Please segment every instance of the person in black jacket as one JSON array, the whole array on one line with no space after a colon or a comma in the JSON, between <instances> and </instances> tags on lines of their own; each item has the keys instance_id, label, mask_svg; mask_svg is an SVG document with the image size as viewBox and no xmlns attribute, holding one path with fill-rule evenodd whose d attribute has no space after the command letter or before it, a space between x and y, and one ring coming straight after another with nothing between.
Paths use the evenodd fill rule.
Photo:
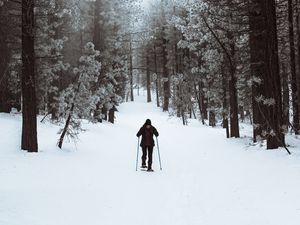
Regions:
<instances>
[{"instance_id":1,"label":"person in black jacket","mask_svg":"<svg viewBox=\"0 0 300 225\"><path fill-rule=\"evenodd\" d=\"M149 119L147 119L145 123L140 129L137 134L137 138L138 137L142 136L142 139L140 145L142 148L142 153L143 151L142 158L142 168L147 168L146 164L147 152L148 154L148 171L153 171L152 168L152 160L153 148L155 145L153 137L154 134L157 137L159 135L156 128L151 125L151 120Z\"/></svg>"}]
</instances>

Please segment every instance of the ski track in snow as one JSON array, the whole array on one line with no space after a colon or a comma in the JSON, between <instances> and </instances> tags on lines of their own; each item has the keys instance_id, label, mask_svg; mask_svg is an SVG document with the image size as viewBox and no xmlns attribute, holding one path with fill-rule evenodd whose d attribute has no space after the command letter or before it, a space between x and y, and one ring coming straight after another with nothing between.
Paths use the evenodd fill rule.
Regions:
<instances>
[{"instance_id":1,"label":"ski track in snow","mask_svg":"<svg viewBox=\"0 0 300 225\"><path fill-rule=\"evenodd\" d=\"M74 143L65 143L62 151L56 147L58 126L50 124L38 124L40 154L31 154L20 151L19 147L21 119L19 115L0 114L0 225L183 225L300 225L300 165L299 148L293 148L294 155L288 156L284 150L268 151L246 145L247 139L226 139L223 130L218 128L213 129L202 126L198 121L191 121L189 126L183 127L178 118L170 118L152 103L144 103L146 96L138 96L136 102L123 104L119 108L115 125L106 123L94 125L85 123L86 132L82 133L75 149ZM154 150L154 173L135 171L137 141L136 132L148 117L160 133L159 140L163 171L159 170L157 149ZM299 141L293 139L295 145L299 145ZM250 130L243 129L242 133L246 133Z\"/></svg>"}]
</instances>

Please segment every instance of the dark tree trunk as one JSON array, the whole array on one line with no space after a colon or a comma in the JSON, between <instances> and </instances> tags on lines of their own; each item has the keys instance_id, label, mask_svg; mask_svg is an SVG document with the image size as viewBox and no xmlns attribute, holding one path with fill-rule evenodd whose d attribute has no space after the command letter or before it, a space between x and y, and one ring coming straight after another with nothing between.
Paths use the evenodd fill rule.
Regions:
<instances>
[{"instance_id":1,"label":"dark tree trunk","mask_svg":"<svg viewBox=\"0 0 300 225\"><path fill-rule=\"evenodd\" d=\"M203 90L204 89L204 85L202 81L200 81L199 83L198 81L199 93L199 107L201 108L200 113L201 111L203 120L207 120L208 118L208 109L207 111L208 105L208 101Z\"/></svg>"},{"instance_id":2,"label":"dark tree trunk","mask_svg":"<svg viewBox=\"0 0 300 225\"><path fill-rule=\"evenodd\" d=\"M236 137L236 138L240 137L239 130L238 108L237 92L236 83L236 74L235 76L236 70L235 66L232 61L230 64L230 73L229 86L230 106L230 136L232 137ZM230 49L231 59L234 59L235 51L235 44L233 40L234 38L230 31L228 35L231 43L230 44Z\"/></svg>"},{"instance_id":3,"label":"dark tree trunk","mask_svg":"<svg viewBox=\"0 0 300 225\"><path fill-rule=\"evenodd\" d=\"M108 112L108 111L103 105L102 111L101 109L102 112L103 120L107 120L106 121L108 120L108 114L107 116Z\"/></svg>"},{"instance_id":4,"label":"dark tree trunk","mask_svg":"<svg viewBox=\"0 0 300 225\"><path fill-rule=\"evenodd\" d=\"M146 64L147 68L145 69L147 69L146 73L147 79L147 101L148 103L151 102L151 84L150 69L150 62L148 54L146 57L146 62L147 66Z\"/></svg>"},{"instance_id":5,"label":"dark tree trunk","mask_svg":"<svg viewBox=\"0 0 300 225\"><path fill-rule=\"evenodd\" d=\"M169 77L167 65L167 46L167 40L163 37L162 55L163 57L163 111L168 111L169 107L169 100L170 96L169 85Z\"/></svg>"},{"instance_id":6,"label":"dark tree trunk","mask_svg":"<svg viewBox=\"0 0 300 225\"><path fill-rule=\"evenodd\" d=\"M37 133L37 127L36 116L37 108L36 103L35 80L34 57L35 59L34 50L34 0L23 0L22 3L22 64L23 62L22 69L22 115L23 119L22 128L22 139L21 148L30 152L38 152Z\"/></svg>"},{"instance_id":7,"label":"dark tree trunk","mask_svg":"<svg viewBox=\"0 0 300 225\"><path fill-rule=\"evenodd\" d=\"M252 0L252 4L250 6L249 16L249 20L250 36L249 35L250 43L250 57L251 65L250 65L252 80L252 100L253 122L253 141L256 142L258 136L262 137L262 131L267 129L266 125L264 121L265 107L258 99L261 96L265 96L264 89L264 85L265 81L263 76L265 72L264 61L264 39L263 35L264 31L264 19L262 15L262 10L260 6L260 0Z\"/></svg>"},{"instance_id":8,"label":"dark tree trunk","mask_svg":"<svg viewBox=\"0 0 300 225\"><path fill-rule=\"evenodd\" d=\"M265 37L264 41L265 47L265 74L266 78L265 81L269 81L264 83L266 92L266 99L274 99L274 104L267 107L267 120L269 128L268 131L269 135L267 137L267 149L275 149L279 147L284 145L284 135L282 131L282 107L281 84L279 70L278 47L277 32L276 21L275 0L267 0L261 2L263 14L265 18Z\"/></svg>"},{"instance_id":9,"label":"dark tree trunk","mask_svg":"<svg viewBox=\"0 0 300 225\"><path fill-rule=\"evenodd\" d=\"M166 29L166 17L165 12L166 2L163 0L161 0L161 12L163 27L162 25L161 36L162 44L161 48L162 52L162 62L163 70L162 79L163 85L162 83L163 91L163 111L168 111L169 109L170 88L169 77L169 73L167 64L168 62L168 58L167 60L168 54L167 48Z\"/></svg>"},{"instance_id":10,"label":"dark tree trunk","mask_svg":"<svg viewBox=\"0 0 300 225\"><path fill-rule=\"evenodd\" d=\"M202 82L196 80L195 76L193 76L194 95L195 95L197 102L198 108L200 113L200 117L203 125L205 125L204 116L204 109L205 111L202 101ZM198 67L200 68L202 63L201 56L199 56L198 61Z\"/></svg>"},{"instance_id":11,"label":"dark tree trunk","mask_svg":"<svg viewBox=\"0 0 300 225\"><path fill-rule=\"evenodd\" d=\"M102 48L101 43L101 32L100 19L101 21L100 14L101 4L101 0L96 0L94 4L94 21L93 38L93 42L95 46L95 50L100 50ZM100 117L101 113L101 111L100 106L102 105L101 102L98 102L94 111L94 115L93 116L95 121L102 122L102 118ZM81 49L83 49L83 35L81 31L81 47L82 45ZM97 58L100 60L100 57Z\"/></svg>"},{"instance_id":12,"label":"dark tree trunk","mask_svg":"<svg viewBox=\"0 0 300 225\"><path fill-rule=\"evenodd\" d=\"M300 101L299 103L300 95L300 63L300 5L299 0L296 0L296 23L297 41L297 51L298 55L297 60L298 67L299 69L297 78L297 85L298 95L297 97L298 101L298 106L300 111Z\"/></svg>"},{"instance_id":13,"label":"dark tree trunk","mask_svg":"<svg viewBox=\"0 0 300 225\"><path fill-rule=\"evenodd\" d=\"M214 106L214 102L212 100L210 103L210 107L211 109L209 111L209 126L215 127L216 125L216 118Z\"/></svg>"},{"instance_id":14,"label":"dark tree trunk","mask_svg":"<svg viewBox=\"0 0 300 225\"><path fill-rule=\"evenodd\" d=\"M100 50L102 48L101 41L101 32L100 19L101 21L100 14L101 4L101 0L96 0L94 4L95 4L94 9L94 24L93 37L93 41L96 50Z\"/></svg>"},{"instance_id":15,"label":"dark tree trunk","mask_svg":"<svg viewBox=\"0 0 300 225\"><path fill-rule=\"evenodd\" d=\"M289 90L288 75L286 69L286 67L284 63L282 63L282 83L283 102L283 124L286 130L287 130L288 127L290 123L289 120L290 115L289 112L289 105L290 107L289 100L290 102L289 95Z\"/></svg>"},{"instance_id":16,"label":"dark tree trunk","mask_svg":"<svg viewBox=\"0 0 300 225\"><path fill-rule=\"evenodd\" d=\"M243 106L239 106L239 112L241 121L244 122L245 118L244 106L243 108Z\"/></svg>"},{"instance_id":17,"label":"dark tree trunk","mask_svg":"<svg viewBox=\"0 0 300 225\"><path fill-rule=\"evenodd\" d=\"M156 76L155 84L156 86L156 99L157 107L160 107L160 102L159 97L160 99L159 90L159 77L157 63L157 58L156 47L154 44L154 68Z\"/></svg>"},{"instance_id":18,"label":"dark tree trunk","mask_svg":"<svg viewBox=\"0 0 300 225\"><path fill-rule=\"evenodd\" d=\"M168 111L169 109L169 104L170 92L169 88L170 88L169 80L169 76L167 64L168 62L167 58L168 54L167 49L167 39L165 38L166 34L165 33L165 27L163 26L161 35L162 41L162 48L161 46L162 52L162 57L163 71L162 78L163 86L162 84L163 90L163 111ZM163 17L165 16L163 10Z\"/></svg>"},{"instance_id":19,"label":"dark tree trunk","mask_svg":"<svg viewBox=\"0 0 300 225\"><path fill-rule=\"evenodd\" d=\"M129 60L130 66L129 64L130 80L130 95L131 101L134 101L133 84L133 61L132 50L133 52L132 47L132 43L130 39L130 51Z\"/></svg>"},{"instance_id":20,"label":"dark tree trunk","mask_svg":"<svg viewBox=\"0 0 300 225\"><path fill-rule=\"evenodd\" d=\"M7 11L8 11L7 7L2 6L0 9L1 24L0 25L0 112L10 113L11 109L11 105L9 102L10 102L11 98L8 86L8 69L9 59L10 55L7 43L8 35L8 16Z\"/></svg>"},{"instance_id":21,"label":"dark tree trunk","mask_svg":"<svg viewBox=\"0 0 300 225\"><path fill-rule=\"evenodd\" d=\"M1 112L9 113L11 110L11 106L9 102L11 98L10 99L10 95L8 87L8 78L7 74L8 64L8 49L6 48L6 44L1 40L2 38L2 34L0 33L0 112Z\"/></svg>"},{"instance_id":22,"label":"dark tree trunk","mask_svg":"<svg viewBox=\"0 0 300 225\"><path fill-rule=\"evenodd\" d=\"M101 107L100 109L101 105L101 104L99 101L96 105L95 112L94 110L94 114L93 116L96 121L102 123L102 122Z\"/></svg>"},{"instance_id":23,"label":"dark tree trunk","mask_svg":"<svg viewBox=\"0 0 300 225\"><path fill-rule=\"evenodd\" d=\"M198 85L198 89L197 90L197 86L194 80L194 90L197 101L200 114L201 120L203 125L205 125L204 117L203 113L203 109L201 101L200 87L201 89L200 85Z\"/></svg>"},{"instance_id":24,"label":"dark tree trunk","mask_svg":"<svg viewBox=\"0 0 300 225\"><path fill-rule=\"evenodd\" d=\"M300 130L299 123L299 108L298 97L297 82L296 71L295 52L294 29L294 25L293 18L294 20L293 12L293 8L292 4L293 4L292 0L288 0L288 13L289 33L290 54L290 65L291 77L292 97L293 117L293 126L295 133L295 134L299 134L299 128Z\"/></svg>"},{"instance_id":25,"label":"dark tree trunk","mask_svg":"<svg viewBox=\"0 0 300 225\"><path fill-rule=\"evenodd\" d=\"M256 141L256 136L258 132L266 131L267 149L275 149L281 146L285 146L284 140L284 136L282 128L283 122L282 117L283 113L282 108L281 83L279 70L278 47L277 32L276 19L275 0L267 0L263 1L257 0L252 0L252 4L250 8L250 41L251 67L252 77L258 81L254 83L252 87L253 93L253 110L254 132L254 141ZM259 100L258 97L263 97L264 98ZM255 129L259 126L259 130Z\"/></svg>"},{"instance_id":26,"label":"dark tree trunk","mask_svg":"<svg viewBox=\"0 0 300 225\"><path fill-rule=\"evenodd\" d=\"M114 123L115 115L115 111L117 111L116 107L114 105L109 111L108 116L108 120L110 123Z\"/></svg>"},{"instance_id":27,"label":"dark tree trunk","mask_svg":"<svg viewBox=\"0 0 300 225\"><path fill-rule=\"evenodd\" d=\"M207 99L204 92L204 85L202 80L198 82L199 94L198 100L199 108L201 114L203 126L206 123L203 121L208 119L207 106ZM199 57L198 62L198 67L201 68L202 61L201 57Z\"/></svg>"},{"instance_id":28,"label":"dark tree trunk","mask_svg":"<svg viewBox=\"0 0 300 225\"><path fill-rule=\"evenodd\" d=\"M178 83L180 84L176 85L176 92L174 93L176 96L176 111L177 117L181 117L182 100L181 95L181 88L182 84Z\"/></svg>"},{"instance_id":29,"label":"dark tree trunk","mask_svg":"<svg viewBox=\"0 0 300 225\"><path fill-rule=\"evenodd\" d=\"M201 103L202 107L203 111L202 109L203 115L203 119L207 120L208 118L208 113L207 106L208 108L207 102L208 102L207 98L204 93L203 89L203 85L201 85L200 98Z\"/></svg>"},{"instance_id":30,"label":"dark tree trunk","mask_svg":"<svg viewBox=\"0 0 300 225\"><path fill-rule=\"evenodd\" d=\"M223 128L227 129L226 130L226 137L229 138L230 136L229 129L228 116L228 112L227 95L227 78L225 73L223 71L222 75L222 79L223 93L223 110L222 114L223 118Z\"/></svg>"},{"instance_id":31,"label":"dark tree trunk","mask_svg":"<svg viewBox=\"0 0 300 225\"><path fill-rule=\"evenodd\" d=\"M181 109L180 113L181 115L182 121L184 126L187 125L186 117L185 116L185 112Z\"/></svg>"},{"instance_id":32,"label":"dark tree trunk","mask_svg":"<svg viewBox=\"0 0 300 225\"><path fill-rule=\"evenodd\" d=\"M236 85L236 79L234 74L236 73L232 72L231 73L231 78L229 81L229 90L230 102L229 100L230 106L230 136L232 137L236 137L236 138L240 137L239 132L238 112L237 94Z\"/></svg>"},{"instance_id":33,"label":"dark tree trunk","mask_svg":"<svg viewBox=\"0 0 300 225\"><path fill-rule=\"evenodd\" d=\"M69 128L70 123L72 115L74 110L75 105L76 104L72 103L70 111L66 121L66 124L65 125L62 133L59 140L58 146L61 150L62 147L65 135L66 135Z\"/></svg>"}]
</instances>

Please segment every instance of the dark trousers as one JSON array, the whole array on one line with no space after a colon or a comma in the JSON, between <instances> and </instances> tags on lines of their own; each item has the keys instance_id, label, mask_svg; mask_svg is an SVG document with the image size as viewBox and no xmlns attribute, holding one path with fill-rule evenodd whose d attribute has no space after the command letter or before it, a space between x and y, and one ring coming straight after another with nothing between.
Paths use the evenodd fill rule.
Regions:
<instances>
[{"instance_id":1,"label":"dark trousers","mask_svg":"<svg viewBox=\"0 0 300 225\"><path fill-rule=\"evenodd\" d=\"M154 146L144 146L146 147L142 147L143 154L142 157L142 165L146 165L147 153L148 155L148 169L151 169L152 163L153 147Z\"/></svg>"}]
</instances>

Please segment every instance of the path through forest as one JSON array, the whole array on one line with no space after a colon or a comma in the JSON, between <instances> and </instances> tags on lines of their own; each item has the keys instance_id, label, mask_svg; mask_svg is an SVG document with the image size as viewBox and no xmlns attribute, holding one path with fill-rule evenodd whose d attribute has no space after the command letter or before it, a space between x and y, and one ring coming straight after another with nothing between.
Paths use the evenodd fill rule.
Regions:
<instances>
[{"instance_id":1,"label":"path through forest","mask_svg":"<svg viewBox=\"0 0 300 225\"><path fill-rule=\"evenodd\" d=\"M73 143L65 145L64 151L59 151L55 146L57 139L57 125L43 124L39 126L40 151L37 155L18 151L20 124L20 116L0 115L0 123L5 125L0 134L4 138L0 140L0 225L163 225L295 225L300 223L300 164L298 158L290 157L283 151L267 151L249 150L242 140L226 139L223 130L204 127L197 121L192 121L189 126L183 127L180 121L169 117L153 104L145 104L145 96L136 97L136 102L126 103L120 106L115 126L107 123L99 125L85 124L86 132L81 135L75 151ZM163 170L159 170L156 148L154 152L154 173L135 171L135 162L137 143L136 133L146 118L150 118L160 134L159 139Z\"/></svg>"}]
</instances>

